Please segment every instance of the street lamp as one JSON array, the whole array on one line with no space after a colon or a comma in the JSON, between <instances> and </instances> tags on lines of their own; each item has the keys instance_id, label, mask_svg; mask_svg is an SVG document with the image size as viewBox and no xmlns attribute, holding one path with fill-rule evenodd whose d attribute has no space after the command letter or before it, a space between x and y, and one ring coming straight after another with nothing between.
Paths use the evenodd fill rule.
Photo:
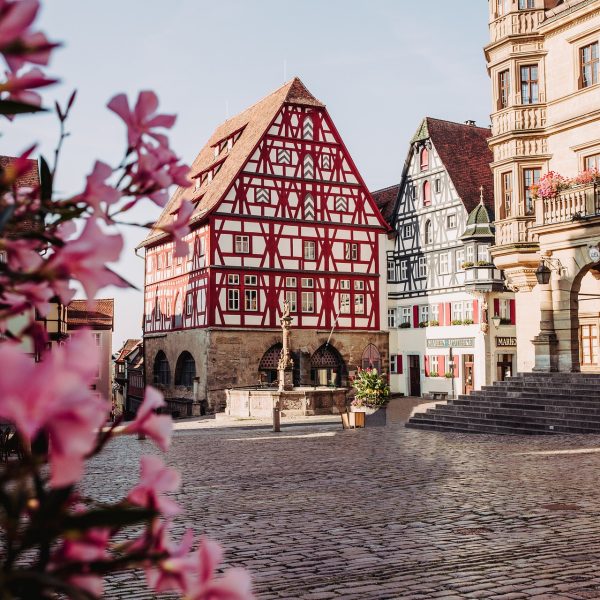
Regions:
<instances>
[{"instance_id":1,"label":"street lamp","mask_svg":"<svg viewBox=\"0 0 600 600\"><path fill-rule=\"evenodd\" d=\"M551 270L543 260L539 265L535 272L538 283L542 285L546 285L550 282L551 274Z\"/></svg>"},{"instance_id":2,"label":"street lamp","mask_svg":"<svg viewBox=\"0 0 600 600\"><path fill-rule=\"evenodd\" d=\"M501 325L502 318L501 317L501 316L496 314L493 318L492 316L492 321L496 329L497 328Z\"/></svg>"}]
</instances>

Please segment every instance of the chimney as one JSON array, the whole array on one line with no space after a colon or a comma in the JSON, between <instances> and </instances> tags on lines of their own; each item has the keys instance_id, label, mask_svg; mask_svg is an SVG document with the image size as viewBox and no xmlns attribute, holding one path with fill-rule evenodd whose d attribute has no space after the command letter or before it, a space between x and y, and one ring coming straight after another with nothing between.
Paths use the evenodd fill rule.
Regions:
<instances>
[{"instance_id":1,"label":"chimney","mask_svg":"<svg viewBox=\"0 0 600 600\"><path fill-rule=\"evenodd\" d=\"M476 121L474 120L467 120L463 123L465 123L465 125L472 126L474 127L476 125Z\"/></svg>"}]
</instances>

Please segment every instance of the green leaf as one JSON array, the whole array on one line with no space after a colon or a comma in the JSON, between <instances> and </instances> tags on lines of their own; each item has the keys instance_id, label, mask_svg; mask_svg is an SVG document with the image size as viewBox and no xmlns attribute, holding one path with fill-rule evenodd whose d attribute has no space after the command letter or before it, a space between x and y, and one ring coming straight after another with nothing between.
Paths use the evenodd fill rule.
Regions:
<instances>
[{"instance_id":1,"label":"green leaf","mask_svg":"<svg viewBox=\"0 0 600 600\"><path fill-rule=\"evenodd\" d=\"M52 197L53 185L53 179L51 171L47 162L43 156L40 156L39 161L40 190L40 192L42 201L50 201Z\"/></svg>"},{"instance_id":2,"label":"green leaf","mask_svg":"<svg viewBox=\"0 0 600 600\"><path fill-rule=\"evenodd\" d=\"M47 110L41 107L11 100L0 100L0 114L11 115L29 113L45 112Z\"/></svg>"}]
</instances>

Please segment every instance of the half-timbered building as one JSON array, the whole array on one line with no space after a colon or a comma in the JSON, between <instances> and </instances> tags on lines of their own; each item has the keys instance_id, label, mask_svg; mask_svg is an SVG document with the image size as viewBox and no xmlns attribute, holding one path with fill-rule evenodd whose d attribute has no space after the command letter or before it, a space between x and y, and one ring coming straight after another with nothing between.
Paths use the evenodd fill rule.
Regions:
<instances>
[{"instance_id":1,"label":"half-timbered building","mask_svg":"<svg viewBox=\"0 0 600 600\"><path fill-rule=\"evenodd\" d=\"M256 104L218 127L191 166L192 188L178 188L143 245L146 265L145 286L144 342L147 381L162 388L172 406L179 400L182 414L192 409L217 410L223 405L226 388L274 381L281 345L280 315L286 299L293 319L292 343L296 384L344 386L350 373L359 366L388 364L388 343L382 316L386 304L384 246L388 229L324 106L295 78ZM173 241L158 228L169 222L183 199L195 202L187 258L175 258Z\"/></svg>"},{"instance_id":2,"label":"half-timbered building","mask_svg":"<svg viewBox=\"0 0 600 600\"><path fill-rule=\"evenodd\" d=\"M515 371L515 318L513 294L506 289L501 274L490 261L489 248L494 239L492 174L489 165L492 157L487 145L490 130L478 127L472 122L461 124L425 117L411 142L399 185L372 193L395 233L389 244L387 255L388 305L387 316L390 333L390 367L392 391L417 396L440 392L451 394L466 393Z\"/></svg>"}]
</instances>

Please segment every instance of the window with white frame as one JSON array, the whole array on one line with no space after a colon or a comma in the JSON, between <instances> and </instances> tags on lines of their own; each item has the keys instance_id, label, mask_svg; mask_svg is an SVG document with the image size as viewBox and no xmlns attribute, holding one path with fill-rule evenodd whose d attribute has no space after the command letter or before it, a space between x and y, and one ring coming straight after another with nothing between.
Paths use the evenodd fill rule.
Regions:
<instances>
[{"instance_id":1,"label":"window with white frame","mask_svg":"<svg viewBox=\"0 0 600 600\"><path fill-rule=\"evenodd\" d=\"M469 300L463 302L463 317L465 321L473 321L473 301Z\"/></svg>"},{"instance_id":2,"label":"window with white frame","mask_svg":"<svg viewBox=\"0 0 600 600\"><path fill-rule=\"evenodd\" d=\"M445 252L439 254L439 274L444 275L449 273L449 253Z\"/></svg>"},{"instance_id":3,"label":"window with white frame","mask_svg":"<svg viewBox=\"0 0 600 600\"><path fill-rule=\"evenodd\" d=\"M397 324L396 322L397 314L396 310L397 309L393 308L392 309L388 309L388 327L391 328L396 328Z\"/></svg>"},{"instance_id":4,"label":"window with white frame","mask_svg":"<svg viewBox=\"0 0 600 600\"><path fill-rule=\"evenodd\" d=\"M250 244L248 235L235 235L235 253L242 254L246 254L250 252L249 244Z\"/></svg>"},{"instance_id":5,"label":"window with white frame","mask_svg":"<svg viewBox=\"0 0 600 600\"><path fill-rule=\"evenodd\" d=\"M467 247L466 245L466 260L465 262L473 263L474 261L474 249L472 245L468 245Z\"/></svg>"},{"instance_id":6,"label":"window with white frame","mask_svg":"<svg viewBox=\"0 0 600 600\"><path fill-rule=\"evenodd\" d=\"M441 180L440 178L436 178L434 181L434 187L435 193L441 193Z\"/></svg>"},{"instance_id":7,"label":"window with white frame","mask_svg":"<svg viewBox=\"0 0 600 600\"><path fill-rule=\"evenodd\" d=\"M500 317L505 320L510 320L510 299L500 298L499 303Z\"/></svg>"},{"instance_id":8,"label":"window with white frame","mask_svg":"<svg viewBox=\"0 0 600 600\"><path fill-rule=\"evenodd\" d=\"M403 281L407 280L408 276L407 269L408 271L408 265L407 260L402 260L400 263L400 280Z\"/></svg>"},{"instance_id":9,"label":"window with white frame","mask_svg":"<svg viewBox=\"0 0 600 600\"><path fill-rule=\"evenodd\" d=\"M285 283L286 287L296 287L297 283L296 277L286 277Z\"/></svg>"},{"instance_id":10,"label":"window with white frame","mask_svg":"<svg viewBox=\"0 0 600 600\"><path fill-rule=\"evenodd\" d=\"M186 297L186 315L191 315L193 310L193 295L192 293L188 293Z\"/></svg>"},{"instance_id":11,"label":"window with white frame","mask_svg":"<svg viewBox=\"0 0 600 600\"><path fill-rule=\"evenodd\" d=\"M311 278L302 278L301 280L301 284L303 288L313 288L314 286L314 280Z\"/></svg>"},{"instance_id":12,"label":"window with white frame","mask_svg":"<svg viewBox=\"0 0 600 600\"><path fill-rule=\"evenodd\" d=\"M427 305L421 305L419 308L419 322L421 323L425 323L429 321L429 306Z\"/></svg>"},{"instance_id":13,"label":"window with white frame","mask_svg":"<svg viewBox=\"0 0 600 600\"><path fill-rule=\"evenodd\" d=\"M354 243L346 242L345 245L345 260L351 260L355 261L358 260L359 251L358 248L358 244Z\"/></svg>"},{"instance_id":14,"label":"window with white frame","mask_svg":"<svg viewBox=\"0 0 600 600\"><path fill-rule=\"evenodd\" d=\"M355 308L355 314L364 314L365 311L364 294L355 294L355 300L354 304Z\"/></svg>"},{"instance_id":15,"label":"window with white frame","mask_svg":"<svg viewBox=\"0 0 600 600\"><path fill-rule=\"evenodd\" d=\"M395 277L396 273L395 268L395 262L392 260L388 260L387 265L387 279L390 283L391 282L395 281Z\"/></svg>"},{"instance_id":16,"label":"window with white frame","mask_svg":"<svg viewBox=\"0 0 600 600\"><path fill-rule=\"evenodd\" d=\"M456 301L458 302L453 302L451 303L452 311L452 321L462 321L463 319L463 302L461 301Z\"/></svg>"},{"instance_id":17,"label":"window with white frame","mask_svg":"<svg viewBox=\"0 0 600 600\"><path fill-rule=\"evenodd\" d=\"M411 324L411 308L409 307L402 307L401 310L401 324Z\"/></svg>"},{"instance_id":18,"label":"window with white frame","mask_svg":"<svg viewBox=\"0 0 600 600\"><path fill-rule=\"evenodd\" d=\"M439 375L443 375L439 372L439 358L437 355L433 355L429 357L429 368L430 374L435 373Z\"/></svg>"},{"instance_id":19,"label":"window with white frame","mask_svg":"<svg viewBox=\"0 0 600 600\"><path fill-rule=\"evenodd\" d=\"M450 229L455 229L457 226L457 218L455 213L452 213L447 215L447 228Z\"/></svg>"},{"instance_id":20,"label":"window with white frame","mask_svg":"<svg viewBox=\"0 0 600 600\"><path fill-rule=\"evenodd\" d=\"M464 249L459 249L461 250L456 250L456 267L457 271L462 271L463 269L464 257Z\"/></svg>"},{"instance_id":21,"label":"window with white frame","mask_svg":"<svg viewBox=\"0 0 600 600\"><path fill-rule=\"evenodd\" d=\"M412 183L410 189L411 200L416 201L418 196L417 187L414 183Z\"/></svg>"},{"instance_id":22,"label":"window with white frame","mask_svg":"<svg viewBox=\"0 0 600 600\"><path fill-rule=\"evenodd\" d=\"M403 239L408 239L413 237L413 225L411 224L405 224L402 229L402 235Z\"/></svg>"},{"instance_id":23,"label":"window with white frame","mask_svg":"<svg viewBox=\"0 0 600 600\"><path fill-rule=\"evenodd\" d=\"M427 261L426 257L422 256L418 258L418 276L419 278L423 278L427 277Z\"/></svg>"},{"instance_id":24,"label":"window with white frame","mask_svg":"<svg viewBox=\"0 0 600 600\"><path fill-rule=\"evenodd\" d=\"M430 308L431 320L434 321L439 322L439 304L432 304Z\"/></svg>"},{"instance_id":25,"label":"window with white frame","mask_svg":"<svg viewBox=\"0 0 600 600\"><path fill-rule=\"evenodd\" d=\"M228 274L228 280L227 278L228 285L239 285L239 275L237 274Z\"/></svg>"},{"instance_id":26,"label":"window with white frame","mask_svg":"<svg viewBox=\"0 0 600 600\"><path fill-rule=\"evenodd\" d=\"M340 289L347 290L348 290L351 288L350 284L350 280L340 280Z\"/></svg>"},{"instance_id":27,"label":"window with white frame","mask_svg":"<svg viewBox=\"0 0 600 600\"><path fill-rule=\"evenodd\" d=\"M303 255L305 260L316 260L316 242L313 240L305 240L303 243Z\"/></svg>"},{"instance_id":28,"label":"window with white frame","mask_svg":"<svg viewBox=\"0 0 600 600\"><path fill-rule=\"evenodd\" d=\"M244 289L245 311L258 311L258 290L254 289Z\"/></svg>"},{"instance_id":29,"label":"window with white frame","mask_svg":"<svg viewBox=\"0 0 600 600\"><path fill-rule=\"evenodd\" d=\"M290 312L296 312L297 310L297 291L287 290L285 292L285 299L289 304L289 308Z\"/></svg>"},{"instance_id":30,"label":"window with white frame","mask_svg":"<svg viewBox=\"0 0 600 600\"><path fill-rule=\"evenodd\" d=\"M481 262L489 262L489 257L488 246L481 244L477 246L477 260Z\"/></svg>"},{"instance_id":31,"label":"window with white frame","mask_svg":"<svg viewBox=\"0 0 600 600\"><path fill-rule=\"evenodd\" d=\"M350 310L351 302L351 297L350 293L340 293L340 304L339 308L340 314L347 314L351 312Z\"/></svg>"},{"instance_id":32,"label":"window with white frame","mask_svg":"<svg viewBox=\"0 0 600 600\"><path fill-rule=\"evenodd\" d=\"M255 275L245 275L244 280L244 284L247 286L256 286L257 284L257 276Z\"/></svg>"},{"instance_id":33,"label":"window with white frame","mask_svg":"<svg viewBox=\"0 0 600 600\"><path fill-rule=\"evenodd\" d=\"M354 289L357 290L364 290L364 284L365 282L361 280L355 280L354 285Z\"/></svg>"},{"instance_id":34,"label":"window with white frame","mask_svg":"<svg viewBox=\"0 0 600 600\"><path fill-rule=\"evenodd\" d=\"M315 309L314 304L314 292L310 292L302 291L302 313L313 313Z\"/></svg>"}]
</instances>

